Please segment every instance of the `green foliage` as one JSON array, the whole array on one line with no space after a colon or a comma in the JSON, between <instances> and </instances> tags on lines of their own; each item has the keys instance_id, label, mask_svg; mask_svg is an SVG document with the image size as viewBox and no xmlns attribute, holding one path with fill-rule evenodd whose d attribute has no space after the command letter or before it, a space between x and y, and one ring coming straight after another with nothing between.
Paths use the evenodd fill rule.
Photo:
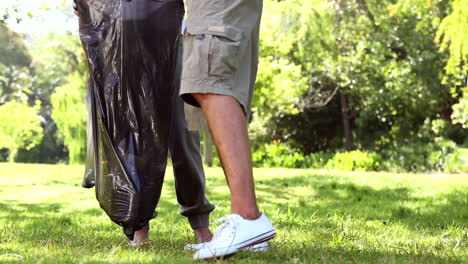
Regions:
<instances>
[{"instance_id":1,"label":"green foliage","mask_svg":"<svg viewBox=\"0 0 468 264\"><path fill-rule=\"evenodd\" d=\"M13 32L7 28L5 24L0 23L6 29L0 32L0 40L4 39L10 46L0 46L0 54L4 50L10 57L0 57L0 105L13 100L17 101L26 102L30 105L34 105L37 100L41 102L38 114L40 115L44 135L41 143L30 149L20 149L17 156L17 161L23 162L50 163L62 162L72 158L76 162L82 159L83 154L76 154L76 145L73 158L67 157L69 152L63 145L63 136L57 132L57 126L51 116L52 112L51 96L57 87L63 86L72 79L71 75L84 76L86 72L86 64L82 63L84 56L78 36L74 34L59 35L54 33L35 39L30 44L31 50L27 50L22 40L22 36ZM70 109L79 109L81 114L84 110L82 102L78 105L71 101L63 99L70 104ZM78 87L68 88L72 91L77 89L82 93L81 97L84 97L83 83L74 81ZM27 67L23 66L24 63L21 56L14 54L24 54L28 58ZM31 64L30 52L34 59ZM85 140L82 136L75 140ZM62 89L61 94L66 94L66 91ZM80 77L82 81L85 77Z\"/></svg>"},{"instance_id":2,"label":"green foliage","mask_svg":"<svg viewBox=\"0 0 468 264\"><path fill-rule=\"evenodd\" d=\"M467 172L466 168L466 156L462 153L465 153L463 149L458 148L456 144L450 141L440 140L436 143L418 142L414 142L410 144L403 144L390 148L386 149L381 152L383 159L381 170L392 171L413 171L417 172L430 171L461 172Z\"/></svg>"},{"instance_id":3,"label":"green foliage","mask_svg":"<svg viewBox=\"0 0 468 264\"><path fill-rule=\"evenodd\" d=\"M260 58L258 80L256 85L254 106L252 110L254 114L254 118L251 124L252 132L257 137L269 134L267 123L276 118L278 114L298 114L298 110L297 105L306 85L305 80L301 75L301 67L282 59L276 60L272 57Z\"/></svg>"},{"instance_id":4,"label":"green foliage","mask_svg":"<svg viewBox=\"0 0 468 264\"><path fill-rule=\"evenodd\" d=\"M38 113L40 117L44 136L42 142L29 150L23 149L19 150L15 160L19 162L48 163L54 163L66 159L66 153L64 153L64 147L57 142L56 131L56 126L50 116L51 107L50 102L50 93L61 80L56 78L48 78L48 76L53 75L53 71L39 71L38 73L34 67L3 66L0 62L0 105L8 102L15 101L24 102L30 105L34 105L37 101L41 101Z\"/></svg>"},{"instance_id":5,"label":"green foliage","mask_svg":"<svg viewBox=\"0 0 468 264\"><path fill-rule=\"evenodd\" d=\"M57 133L58 142L63 143L68 150L68 159L71 164L82 163L84 162L86 148L86 115L84 102L87 64L81 62L86 60L78 36L71 34L59 35L55 33L51 33L35 41L31 52L35 58L35 67L40 75L40 87L52 84L49 114L51 118L57 125L58 130Z\"/></svg>"},{"instance_id":6,"label":"green foliage","mask_svg":"<svg viewBox=\"0 0 468 264\"><path fill-rule=\"evenodd\" d=\"M22 163L49 164L64 164L68 162L68 149L63 144L58 141L58 136L56 133L50 132L51 128L44 127L43 138L41 143L32 148L28 150L24 149L19 149L14 162Z\"/></svg>"},{"instance_id":7,"label":"green foliage","mask_svg":"<svg viewBox=\"0 0 468 264\"><path fill-rule=\"evenodd\" d=\"M78 35L70 33L59 34L52 32L39 38L32 42L30 50L35 62L35 67L37 71L44 74L49 72L48 79L55 79L63 82L67 77L68 75L72 75L77 72L84 76L87 72L86 58Z\"/></svg>"},{"instance_id":8,"label":"green foliage","mask_svg":"<svg viewBox=\"0 0 468 264\"><path fill-rule=\"evenodd\" d=\"M461 143L466 140L467 130L462 127L466 114L463 97L454 108L453 123L450 117L452 105L456 103L460 93L461 81L466 75L466 70L462 70L460 75L451 77L445 68L453 56L437 43L435 39L450 45L442 31L448 30L450 24L455 33L457 27L465 30L467 23L460 13L468 9L460 9L461 1L391 0L379 1L375 0L319 1L292 0L288 1L266 1L262 29L260 69L254 105L254 116L251 131L255 149L261 151L263 145L278 138L305 156L315 152L333 152L344 147L343 111L346 111L355 147L370 153L396 148L398 144L407 145L413 142L431 142L436 137L442 137ZM421 164L420 170L432 170L432 166ZM410 165L402 162L397 166L411 170ZM343 95L347 103L345 107L337 95ZM457 36L462 44L467 38ZM285 83L292 88L285 91ZM460 14L455 22L454 13Z\"/></svg>"},{"instance_id":9,"label":"green foliage","mask_svg":"<svg viewBox=\"0 0 468 264\"><path fill-rule=\"evenodd\" d=\"M6 66L0 62L0 105L12 100L17 101L24 101L28 102L32 104L36 101L36 97L34 91L34 80L31 74L31 69L27 67L11 66Z\"/></svg>"},{"instance_id":10,"label":"green foliage","mask_svg":"<svg viewBox=\"0 0 468 264\"><path fill-rule=\"evenodd\" d=\"M452 116L451 116L454 122L461 124L463 128L468 129L468 87L463 88L463 96L459 99L459 103L455 104L453 107L453 112Z\"/></svg>"},{"instance_id":11,"label":"green foliage","mask_svg":"<svg viewBox=\"0 0 468 264\"><path fill-rule=\"evenodd\" d=\"M274 167L297 168L303 168L307 167L306 160L304 156L299 153L292 150L288 145L279 143L280 142L275 142L272 144L266 144L262 146L262 148L256 151L252 155L252 160L255 167Z\"/></svg>"},{"instance_id":12,"label":"green foliage","mask_svg":"<svg viewBox=\"0 0 468 264\"><path fill-rule=\"evenodd\" d=\"M441 78L445 61L444 55L438 54L438 47L433 41L436 28L431 22L444 15L443 10L445 6L434 6L433 12L422 12L417 8L402 9L400 13L394 14L389 11L394 7L391 1L368 1L366 5L361 4L366 1L349 1L350 5L344 5L339 8L343 15L338 15L338 22L337 36L343 41L340 47L340 55L330 70L334 72L339 85L346 93L349 100L349 113L355 117L354 122L359 145L367 147L374 145L382 135L389 136L390 143L401 138L416 138L417 134L414 128L422 125L425 118L435 116L443 110L447 101L452 99L448 87L442 84Z\"/></svg>"},{"instance_id":13,"label":"green foliage","mask_svg":"<svg viewBox=\"0 0 468 264\"><path fill-rule=\"evenodd\" d=\"M252 136L259 140L269 136L275 128L271 124L281 116L289 114L298 114L300 110L299 104L301 96L309 89L308 78L309 71L319 60L319 55L328 52L329 39L326 30L330 31L330 24L325 22L331 18L331 12L324 2L314 0L272 1L265 1L264 15L262 21L260 47L261 53L257 80L253 104L253 120L251 130Z\"/></svg>"},{"instance_id":14,"label":"green foliage","mask_svg":"<svg viewBox=\"0 0 468 264\"><path fill-rule=\"evenodd\" d=\"M341 118L339 100L333 99L326 107L314 108L302 108L300 113L296 115L284 115L273 121L274 123L274 132L269 135L273 138L281 139L295 149L306 155L314 153L328 151L338 149L342 146L343 131L342 127L343 123ZM302 98L303 103L309 100L303 98L309 95L307 95Z\"/></svg>"},{"instance_id":15,"label":"green foliage","mask_svg":"<svg viewBox=\"0 0 468 264\"><path fill-rule=\"evenodd\" d=\"M84 163L86 152L86 120L87 118L84 101L85 87L86 80L80 74L76 73L68 77L66 84L57 88L51 98L51 101L53 106L52 117L59 129L60 133L63 137L63 141L69 151L69 161L71 164Z\"/></svg>"},{"instance_id":16,"label":"green foliage","mask_svg":"<svg viewBox=\"0 0 468 264\"><path fill-rule=\"evenodd\" d=\"M442 44L440 48L442 52L448 50L450 53L450 58L447 63L446 69L448 73L459 76L462 78L466 77L466 73L468 72L468 1L464 0L451 0L452 8L452 12L442 20L435 39Z\"/></svg>"},{"instance_id":17,"label":"green foliage","mask_svg":"<svg viewBox=\"0 0 468 264\"><path fill-rule=\"evenodd\" d=\"M324 169L358 171L375 171L381 169L382 158L376 153L370 153L359 151L332 153L325 153L321 152L317 153L312 153L308 155L303 155L289 147L287 144L276 142L275 143L263 145L262 147L253 153L253 162L255 167L265 167L304 168Z\"/></svg>"},{"instance_id":18,"label":"green foliage","mask_svg":"<svg viewBox=\"0 0 468 264\"><path fill-rule=\"evenodd\" d=\"M24 147L27 151L41 142L43 135L43 130L41 126L41 122L37 113L40 106L38 103L35 107L31 107L24 103L20 103L12 101L0 106L0 149L5 148L9 150L9 161L13 162L19 149Z\"/></svg>"},{"instance_id":19,"label":"green foliage","mask_svg":"<svg viewBox=\"0 0 468 264\"><path fill-rule=\"evenodd\" d=\"M468 23L467 0L351 0L341 1L313 0L265 0L261 31L259 70L253 104L250 133L254 148L254 163L258 166L325 168L329 162L331 168L365 168L414 171L452 170L458 166L457 147L442 147L434 142L436 138L452 140L460 145L468 141L468 92L466 88ZM40 114L45 135L41 144L19 156L29 161L35 160L30 155L42 156L46 153L57 153L55 161L65 161L62 143L71 148L69 160L74 163L82 161L84 150L83 80L87 70L78 36L71 34L60 35L53 33L33 41L28 52L20 35L13 32L0 21L0 76L0 105L13 100L27 102L30 106L41 100ZM362 152L338 153L344 148L344 121L348 121L354 147ZM20 17L25 11L12 8L3 17ZM56 126L52 117L51 96L54 92L54 114L60 133L56 133ZM69 120L65 114L69 108L78 114ZM355 160L362 160L363 164L354 165ZM279 138L281 143L269 144ZM376 153L383 157L381 163Z\"/></svg>"},{"instance_id":20,"label":"green foliage","mask_svg":"<svg viewBox=\"0 0 468 264\"><path fill-rule=\"evenodd\" d=\"M455 143L448 141L441 141L437 143L419 143L403 144L386 148L379 152L373 152L357 150L348 152L327 153L321 152L304 155L297 151L286 143L276 141L271 144L265 144L261 146L253 152L253 161L254 167L264 167L303 168L324 169L348 171L382 171L405 172L429 172L433 171L454 172L468 172L468 153L466 149L458 148Z\"/></svg>"},{"instance_id":21,"label":"green foliage","mask_svg":"<svg viewBox=\"0 0 468 264\"><path fill-rule=\"evenodd\" d=\"M374 171L380 169L380 166L382 158L378 154L374 153L370 153L364 152L357 150L358 151L344 152L335 154L334 158L327 162L325 168L332 169L352 171Z\"/></svg>"},{"instance_id":22,"label":"green foliage","mask_svg":"<svg viewBox=\"0 0 468 264\"><path fill-rule=\"evenodd\" d=\"M1 63L7 66L15 65L18 66L29 66L32 60L30 55L23 41L23 37L19 34L14 32L8 28L6 24L0 21L0 63Z\"/></svg>"},{"instance_id":23,"label":"green foliage","mask_svg":"<svg viewBox=\"0 0 468 264\"><path fill-rule=\"evenodd\" d=\"M445 166L444 171L453 173L458 172L468 172L468 149L466 148L461 148L457 149L452 153L448 155L445 159Z\"/></svg>"}]
</instances>

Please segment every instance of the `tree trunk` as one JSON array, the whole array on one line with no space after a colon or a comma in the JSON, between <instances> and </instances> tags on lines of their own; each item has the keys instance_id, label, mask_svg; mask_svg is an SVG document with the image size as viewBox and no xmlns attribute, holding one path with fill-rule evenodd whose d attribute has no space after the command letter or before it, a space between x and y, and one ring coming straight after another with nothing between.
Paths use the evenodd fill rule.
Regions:
<instances>
[{"instance_id":1,"label":"tree trunk","mask_svg":"<svg viewBox=\"0 0 468 264\"><path fill-rule=\"evenodd\" d=\"M350 124L350 119L348 111L348 106L345 94L342 92L340 92L341 109L344 131L346 143L346 150L349 151L353 150L353 141Z\"/></svg>"}]
</instances>

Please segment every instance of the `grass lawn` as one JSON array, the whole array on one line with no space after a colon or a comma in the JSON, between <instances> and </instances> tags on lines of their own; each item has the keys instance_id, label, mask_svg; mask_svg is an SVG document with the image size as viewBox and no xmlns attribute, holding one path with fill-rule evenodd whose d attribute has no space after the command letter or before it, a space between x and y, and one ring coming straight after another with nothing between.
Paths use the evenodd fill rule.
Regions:
<instances>
[{"instance_id":1,"label":"grass lawn","mask_svg":"<svg viewBox=\"0 0 468 264\"><path fill-rule=\"evenodd\" d=\"M468 263L468 175L360 173L336 172L309 170L259 169L255 170L259 200L262 210L266 212L277 228L278 235L271 243L271 251L264 253L242 253L218 262L225 263ZM151 238L153 242L148 246L136 249L127 247L127 242L119 227L111 222L99 207L93 191L80 188L83 167L79 166L6 164L0 162L0 263L192 263L192 253L182 251L184 244L193 241L193 236L187 221L179 214L174 192L172 170L168 171L162 199L158 207L160 216L152 222ZM218 206L212 216L212 221L228 213L228 191L220 169L208 169L208 198Z\"/></svg>"}]
</instances>

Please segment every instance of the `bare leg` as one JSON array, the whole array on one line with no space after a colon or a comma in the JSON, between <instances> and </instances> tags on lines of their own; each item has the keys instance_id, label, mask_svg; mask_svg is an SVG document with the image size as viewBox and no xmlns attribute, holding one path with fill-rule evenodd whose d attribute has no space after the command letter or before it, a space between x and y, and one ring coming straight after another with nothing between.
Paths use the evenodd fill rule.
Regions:
<instances>
[{"instance_id":1,"label":"bare leg","mask_svg":"<svg viewBox=\"0 0 468 264\"><path fill-rule=\"evenodd\" d=\"M209 228L207 227L201 227L203 228L194 229L195 234L197 242L200 243L207 242L211 240L213 236Z\"/></svg>"},{"instance_id":2,"label":"bare leg","mask_svg":"<svg viewBox=\"0 0 468 264\"><path fill-rule=\"evenodd\" d=\"M140 246L145 244L149 242L149 222L145 227L135 232L133 241L131 241L130 245L133 246Z\"/></svg>"},{"instance_id":3,"label":"bare leg","mask_svg":"<svg viewBox=\"0 0 468 264\"><path fill-rule=\"evenodd\" d=\"M257 206L253 176L250 145L248 137L247 124L246 118L242 108L234 97L215 94L192 94L200 104L206 117L217 148L231 193L231 212L242 216L243 218L253 220L259 218L261 215Z\"/></svg>"},{"instance_id":4,"label":"bare leg","mask_svg":"<svg viewBox=\"0 0 468 264\"><path fill-rule=\"evenodd\" d=\"M134 240L131 243L132 246L140 246L145 244L149 242L149 223L148 226L135 232L134 236ZM194 229L195 236L198 243L200 243L207 242L211 240L213 235L208 227L202 227L200 228Z\"/></svg>"}]
</instances>

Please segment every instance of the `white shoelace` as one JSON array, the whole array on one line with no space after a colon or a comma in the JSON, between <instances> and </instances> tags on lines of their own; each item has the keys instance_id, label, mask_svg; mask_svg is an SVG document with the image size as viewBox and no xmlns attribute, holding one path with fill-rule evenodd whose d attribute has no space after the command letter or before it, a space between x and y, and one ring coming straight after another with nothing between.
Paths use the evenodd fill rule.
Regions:
<instances>
[{"instance_id":1,"label":"white shoelace","mask_svg":"<svg viewBox=\"0 0 468 264\"><path fill-rule=\"evenodd\" d=\"M222 223L216 230L214 233L213 238L210 242L217 243L215 242L230 240L231 243L234 239L234 236L236 232L237 224L235 220L235 217L231 215L228 216L219 218L218 220L213 223L213 225L218 223Z\"/></svg>"}]
</instances>

